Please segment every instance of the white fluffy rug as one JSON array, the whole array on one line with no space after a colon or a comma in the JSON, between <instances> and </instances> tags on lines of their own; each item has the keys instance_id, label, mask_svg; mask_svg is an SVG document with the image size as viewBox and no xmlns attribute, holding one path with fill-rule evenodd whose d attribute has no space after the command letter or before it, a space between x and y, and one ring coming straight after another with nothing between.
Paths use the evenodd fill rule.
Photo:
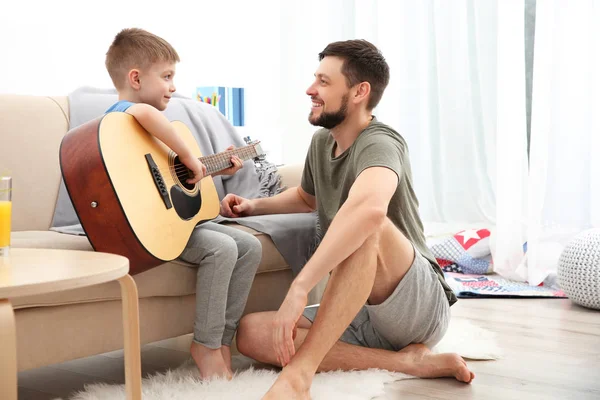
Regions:
<instances>
[{"instance_id":1,"label":"white fluffy rug","mask_svg":"<svg viewBox=\"0 0 600 400\"><path fill-rule=\"evenodd\" d=\"M143 380L143 400L218 400L259 399L266 393L277 377L279 370L261 369L253 369L251 360L238 355L234 360L235 375L233 381L217 380L206 382L201 381L196 367L191 361L174 370L152 376ZM380 370L367 370L369 371L335 372L316 374L311 390L311 395L314 400L326 399L331 400L340 399L347 400L372 399L384 395L384 384L403 379L416 379L408 375ZM474 325L466 320L456 318L451 321L448 332L442 341L432 350L437 353L455 352L468 359L475 360L490 360L499 358L501 354L492 333ZM84 391L77 394L70 400L125 400L124 385L93 384L86 386Z\"/></svg>"}]
</instances>

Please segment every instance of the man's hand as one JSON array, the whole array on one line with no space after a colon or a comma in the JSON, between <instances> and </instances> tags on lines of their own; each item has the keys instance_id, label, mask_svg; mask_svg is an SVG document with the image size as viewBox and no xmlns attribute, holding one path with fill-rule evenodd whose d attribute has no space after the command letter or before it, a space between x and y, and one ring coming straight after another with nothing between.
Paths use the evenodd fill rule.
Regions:
<instances>
[{"instance_id":1,"label":"man's hand","mask_svg":"<svg viewBox=\"0 0 600 400\"><path fill-rule=\"evenodd\" d=\"M222 175L233 175L242 168L243 168L243 161L238 157L234 155L232 155L231 160L233 166L221 171L216 174L213 174L213 176ZM225 150L228 151L233 150L235 146L231 145Z\"/></svg>"},{"instance_id":2,"label":"man's hand","mask_svg":"<svg viewBox=\"0 0 600 400\"><path fill-rule=\"evenodd\" d=\"M248 199L230 193L225 196L221 202L220 214L225 217L235 218L245 216L252 215L254 207L252 201Z\"/></svg>"},{"instance_id":3,"label":"man's hand","mask_svg":"<svg viewBox=\"0 0 600 400\"><path fill-rule=\"evenodd\" d=\"M185 181L190 184L194 184L198 182L206 176L207 170L206 166L202 163L201 163L199 159L193 156L186 157L180 157L180 161L190 170L193 175Z\"/></svg>"},{"instance_id":4,"label":"man's hand","mask_svg":"<svg viewBox=\"0 0 600 400\"><path fill-rule=\"evenodd\" d=\"M296 325L302 314L307 302L307 293L301 289L292 286L278 311L275 316L272 325L272 336L274 351L283 368L288 364L295 353L294 340L296 333Z\"/></svg>"}]
</instances>

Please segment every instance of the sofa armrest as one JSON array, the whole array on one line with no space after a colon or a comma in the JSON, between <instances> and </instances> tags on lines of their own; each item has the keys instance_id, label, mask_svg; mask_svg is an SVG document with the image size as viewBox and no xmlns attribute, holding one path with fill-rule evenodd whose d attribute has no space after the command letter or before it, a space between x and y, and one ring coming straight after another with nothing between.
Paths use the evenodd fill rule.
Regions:
<instances>
[{"instance_id":1,"label":"sofa armrest","mask_svg":"<svg viewBox=\"0 0 600 400\"><path fill-rule=\"evenodd\" d=\"M278 172L281 177L281 187L287 187L287 188L299 186L301 182L301 180L303 169L303 164L290 164L288 165L283 165L278 167Z\"/></svg>"}]
</instances>

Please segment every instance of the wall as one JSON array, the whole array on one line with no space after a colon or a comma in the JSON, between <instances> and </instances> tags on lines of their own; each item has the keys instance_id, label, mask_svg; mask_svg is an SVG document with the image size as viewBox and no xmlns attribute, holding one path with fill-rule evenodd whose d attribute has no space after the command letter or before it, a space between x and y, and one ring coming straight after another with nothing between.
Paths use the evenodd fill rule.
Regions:
<instances>
[{"instance_id":1,"label":"wall","mask_svg":"<svg viewBox=\"0 0 600 400\"><path fill-rule=\"evenodd\" d=\"M360 37L376 41L377 21L376 3L369 0L313 0L301 1L257 0L231 0L186 2L179 0L168 2L152 0L144 1L134 0L126 2L106 0L94 4L67 0L50 2L24 0L10 2L2 6L0 17L0 47L3 51L0 66L0 93L12 93L42 95L64 95L80 86L111 87L111 81L104 67L105 53L115 34L122 28L135 26L146 29L168 40L177 50L181 58L175 82L180 93L191 97L195 87L209 85L246 87L246 127L240 129L240 133L262 141L271 161L278 163L303 162L312 135L316 129L307 122L311 99L304 93L311 82L318 63L317 55L329 42ZM397 105L390 100L390 109Z\"/></svg>"},{"instance_id":2,"label":"wall","mask_svg":"<svg viewBox=\"0 0 600 400\"><path fill-rule=\"evenodd\" d=\"M248 1L232 0L186 2L178 0L169 2L152 0L123 2L110 0L95 3L60 0L51 2L22 0L3 3L0 15L0 46L2 50L0 62L0 93L10 93L40 95L65 95L80 86L111 87L112 84L104 66L105 53L116 33L124 27L139 27L150 31L166 39L176 48L181 58L176 77L178 92L191 97L195 87L205 85L242 86L246 88L247 100L246 118L247 126L240 132L261 140L274 162L281 162L282 149L279 124L280 38L279 1L275 0Z\"/></svg>"}]
</instances>

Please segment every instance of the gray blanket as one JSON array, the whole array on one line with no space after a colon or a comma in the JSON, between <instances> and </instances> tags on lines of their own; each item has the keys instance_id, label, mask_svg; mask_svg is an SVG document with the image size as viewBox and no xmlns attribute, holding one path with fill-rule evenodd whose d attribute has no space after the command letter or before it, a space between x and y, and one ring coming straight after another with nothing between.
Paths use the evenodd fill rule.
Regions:
<instances>
[{"instance_id":1,"label":"gray blanket","mask_svg":"<svg viewBox=\"0 0 600 400\"><path fill-rule=\"evenodd\" d=\"M298 273L312 252L316 235L316 214L285 214L231 219L219 217L214 222L233 221L269 235L286 261L292 268L294 273ZM163 113L171 121L180 120L190 129L197 141L203 155L213 154L223 151L232 144L236 147L244 146L244 142L235 129L216 107L190 99L175 93L168 107ZM272 168L256 169L252 159L244 162L244 167L231 177L215 177L214 181L220 200L228 193L234 193L247 198L257 198L275 194L278 190L279 178ZM70 130L101 115L118 100L114 89L98 89L83 86L69 95L70 117ZM52 224L51 230L68 234L85 235L79 222L62 179Z\"/></svg>"}]
</instances>

